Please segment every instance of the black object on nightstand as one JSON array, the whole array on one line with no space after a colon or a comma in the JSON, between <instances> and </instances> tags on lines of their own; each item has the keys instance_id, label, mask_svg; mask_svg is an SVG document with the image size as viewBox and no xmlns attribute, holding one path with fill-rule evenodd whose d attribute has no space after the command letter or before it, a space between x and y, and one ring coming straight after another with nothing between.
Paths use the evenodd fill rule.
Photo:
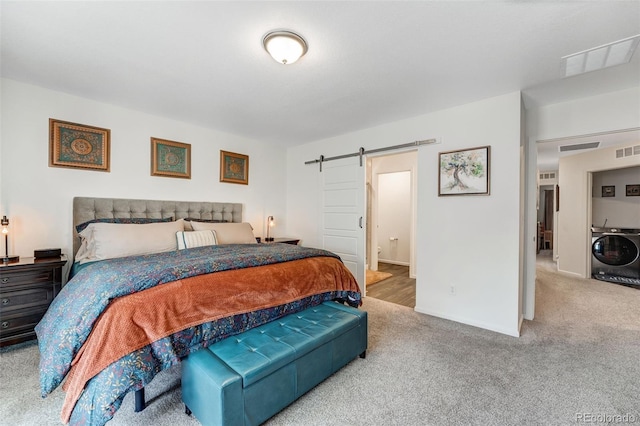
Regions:
<instances>
[{"instance_id":1,"label":"black object on nightstand","mask_svg":"<svg viewBox=\"0 0 640 426\"><path fill-rule=\"evenodd\" d=\"M34 339L35 335L34 328L44 315L50 304L61 288L62 282L62 268L67 262L65 255L60 257L38 259L32 258L21 258L19 262L6 264L0 263L0 347Z\"/></svg>"},{"instance_id":2,"label":"black object on nightstand","mask_svg":"<svg viewBox=\"0 0 640 426\"><path fill-rule=\"evenodd\" d=\"M298 244L300 240L295 238L290 238L284 237L282 238L273 238L273 239L269 241L265 241L265 243L284 243L294 245L298 245Z\"/></svg>"},{"instance_id":3,"label":"black object on nightstand","mask_svg":"<svg viewBox=\"0 0 640 426\"><path fill-rule=\"evenodd\" d=\"M37 260L45 258L60 258L61 254L61 249L59 248L50 248L46 249L38 249L34 250L34 256Z\"/></svg>"}]
</instances>

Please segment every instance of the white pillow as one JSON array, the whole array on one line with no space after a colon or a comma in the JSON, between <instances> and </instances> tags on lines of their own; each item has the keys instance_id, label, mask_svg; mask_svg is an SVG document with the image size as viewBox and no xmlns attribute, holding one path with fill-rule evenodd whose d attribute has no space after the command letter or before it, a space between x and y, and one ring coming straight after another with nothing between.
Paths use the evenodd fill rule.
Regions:
<instances>
[{"instance_id":1,"label":"white pillow","mask_svg":"<svg viewBox=\"0 0 640 426\"><path fill-rule=\"evenodd\" d=\"M89 225L82 231L78 234L81 240L81 245L77 252L75 256L75 262L83 263L94 257L95 247L93 243L93 228Z\"/></svg>"},{"instance_id":2,"label":"white pillow","mask_svg":"<svg viewBox=\"0 0 640 426\"><path fill-rule=\"evenodd\" d=\"M194 222L190 222L195 231L207 230L211 230L215 232L217 241L217 244L253 244L257 243L250 224L248 223L221 223L199 222Z\"/></svg>"},{"instance_id":3,"label":"white pillow","mask_svg":"<svg viewBox=\"0 0 640 426\"><path fill-rule=\"evenodd\" d=\"M205 230L203 231L177 232L176 235L177 240L178 250L182 250L187 248L191 248L205 246L217 245L217 243L215 231L211 230Z\"/></svg>"},{"instance_id":4,"label":"white pillow","mask_svg":"<svg viewBox=\"0 0 640 426\"><path fill-rule=\"evenodd\" d=\"M142 255L177 250L176 232L184 230L184 222L181 218L179 221L143 224L93 223L79 234L83 241L76 257L76 261L83 263L91 261L137 255Z\"/></svg>"}]
</instances>

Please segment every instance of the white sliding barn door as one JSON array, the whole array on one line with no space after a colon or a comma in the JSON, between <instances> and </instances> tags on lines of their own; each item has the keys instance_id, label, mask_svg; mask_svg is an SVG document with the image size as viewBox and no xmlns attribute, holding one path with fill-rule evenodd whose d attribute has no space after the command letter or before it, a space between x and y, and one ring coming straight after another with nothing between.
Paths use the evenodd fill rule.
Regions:
<instances>
[{"instance_id":1,"label":"white sliding barn door","mask_svg":"<svg viewBox=\"0 0 640 426\"><path fill-rule=\"evenodd\" d=\"M365 166L360 166L358 157L349 158L322 163L321 179L322 183L321 230L323 248L338 254L356 279L364 296L365 286L365 199L364 187L365 175Z\"/></svg>"}]
</instances>

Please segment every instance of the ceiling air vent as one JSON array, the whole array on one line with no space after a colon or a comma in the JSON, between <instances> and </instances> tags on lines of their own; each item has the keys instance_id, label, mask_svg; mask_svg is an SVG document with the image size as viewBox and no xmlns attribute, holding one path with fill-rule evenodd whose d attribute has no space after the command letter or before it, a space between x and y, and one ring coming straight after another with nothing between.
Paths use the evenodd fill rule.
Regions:
<instances>
[{"instance_id":1,"label":"ceiling air vent","mask_svg":"<svg viewBox=\"0 0 640 426\"><path fill-rule=\"evenodd\" d=\"M598 148L600 143L601 142L590 142L588 143L578 144L572 145L568 145L560 146L559 149L560 152L574 151L578 150L591 149Z\"/></svg>"}]
</instances>

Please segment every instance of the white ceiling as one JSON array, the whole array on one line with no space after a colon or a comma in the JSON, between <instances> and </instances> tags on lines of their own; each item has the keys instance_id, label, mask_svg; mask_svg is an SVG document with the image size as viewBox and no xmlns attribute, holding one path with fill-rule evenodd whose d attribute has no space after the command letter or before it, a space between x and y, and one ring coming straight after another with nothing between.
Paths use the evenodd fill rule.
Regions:
<instances>
[{"instance_id":1,"label":"white ceiling","mask_svg":"<svg viewBox=\"0 0 640 426\"><path fill-rule=\"evenodd\" d=\"M439 1L341 2L203 1L189 2L1 1L1 76L255 139L293 146L522 89L527 107L547 104L640 86L640 54L635 53L632 63L561 80L560 57L640 33L640 1ZM261 38L272 29L297 30L308 42L310 51L293 66L278 65L262 48Z\"/></svg>"}]
</instances>

